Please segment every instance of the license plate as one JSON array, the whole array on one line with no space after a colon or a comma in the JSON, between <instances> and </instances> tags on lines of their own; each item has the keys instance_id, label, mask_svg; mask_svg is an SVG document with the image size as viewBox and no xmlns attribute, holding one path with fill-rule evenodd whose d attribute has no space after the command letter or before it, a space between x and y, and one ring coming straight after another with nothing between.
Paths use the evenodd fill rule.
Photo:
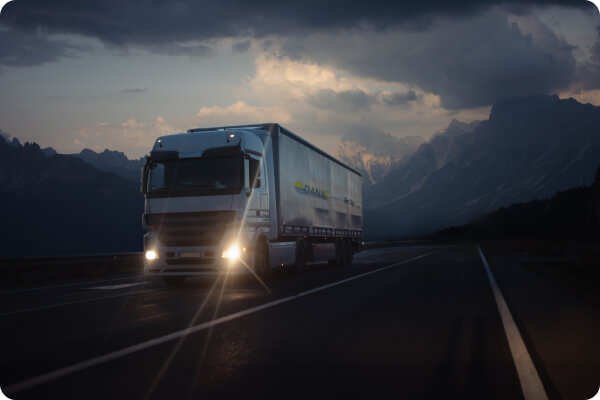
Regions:
<instances>
[{"instance_id":1,"label":"license plate","mask_svg":"<svg viewBox=\"0 0 600 400\"><path fill-rule=\"evenodd\" d=\"M182 252L179 254L180 258L200 258L202 257L202 253L200 252Z\"/></svg>"}]
</instances>

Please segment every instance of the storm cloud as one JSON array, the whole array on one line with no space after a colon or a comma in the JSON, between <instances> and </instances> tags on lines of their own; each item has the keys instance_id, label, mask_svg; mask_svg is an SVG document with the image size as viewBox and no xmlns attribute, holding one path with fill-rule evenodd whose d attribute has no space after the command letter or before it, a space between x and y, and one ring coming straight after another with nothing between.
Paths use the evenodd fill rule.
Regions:
<instances>
[{"instance_id":1,"label":"storm cloud","mask_svg":"<svg viewBox=\"0 0 600 400\"><path fill-rule=\"evenodd\" d=\"M0 66L9 66L13 67L34 66L58 60L59 58L68 57L85 50L84 47L71 44L65 41L59 40L52 40L36 32L29 33L5 28L0 30Z\"/></svg>"},{"instance_id":2,"label":"storm cloud","mask_svg":"<svg viewBox=\"0 0 600 400\"><path fill-rule=\"evenodd\" d=\"M316 107L344 113L357 111L368 107L376 101L375 97L361 90L349 90L336 92L331 89L321 89L315 95L308 96L307 100L310 104Z\"/></svg>"},{"instance_id":3,"label":"storm cloud","mask_svg":"<svg viewBox=\"0 0 600 400\"><path fill-rule=\"evenodd\" d=\"M414 101L418 99L418 95L414 91L410 90L403 93L395 93L383 95L381 98L382 102L389 105L404 105Z\"/></svg>"},{"instance_id":4,"label":"storm cloud","mask_svg":"<svg viewBox=\"0 0 600 400\"><path fill-rule=\"evenodd\" d=\"M490 105L499 98L557 92L572 87L599 86L600 61L592 59L580 66L573 56L573 47L550 29L542 27L533 34L509 19L510 15L526 15L541 5L556 4L592 12L594 5L584 0L541 0L530 2L491 0L404 2L373 1L368 3L328 2L286 2L266 0L250 3L239 0L228 0L219 2L183 0L174 2L98 0L80 1L15 0L6 5L0 17L0 24L13 28L5 35L0 35L0 65L36 65L69 55L75 48L67 42L49 41L37 33L77 34L99 39L108 46L138 46L159 54L207 57L214 54L213 46L221 39L234 39L231 49L234 53L244 53L252 46L252 40L261 40L280 56L333 66L359 76L384 82L401 83L439 96L441 106L449 110L469 109ZM415 92L377 98L362 92L319 92L308 99L311 104L347 111L367 107L377 101L390 105L406 105L416 100ZM15 41L10 35L23 35Z\"/></svg>"},{"instance_id":5,"label":"storm cloud","mask_svg":"<svg viewBox=\"0 0 600 400\"><path fill-rule=\"evenodd\" d=\"M378 30L401 27L419 30L429 26L431 16L442 15L450 16L469 15L480 12L491 6L506 3L515 5L532 4L509 0L470 0L449 2L445 0L398 2L379 0L351 3L339 0L325 2L314 0L299 2L287 2L268 0L249 2L241 0L208 1L181 0L176 2L145 0L131 2L116 0L92 0L88 1L70 0L55 1L41 0L16 0L7 4L0 15L0 22L15 27L30 31L40 28L51 32L80 34L97 38L105 42L117 45L138 44L149 45L230 37L262 37L273 34L283 36L368 27ZM570 7L592 8L591 4L584 0L537 0L534 4L564 4Z\"/></svg>"},{"instance_id":6,"label":"storm cloud","mask_svg":"<svg viewBox=\"0 0 600 400\"><path fill-rule=\"evenodd\" d=\"M307 102L311 105L315 107L341 113L351 113L366 109L374 105L379 104L393 106L405 105L418 99L417 95L414 91L410 90L406 92L390 93L368 93L362 90L356 89L339 91L337 92L331 89L321 89L315 93L307 96Z\"/></svg>"},{"instance_id":7,"label":"storm cloud","mask_svg":"<svg viewBox=\"0 0 600 400\"><path fill-rule=\"evenodd\" d=\"M414 84L426 91L439 95L442 106L448 109L472 108L492 104L496 99L513 96L551 93L569 86L576 78L576 62L572 53L573 47L557 36L550 29L538 30L535 35L522 32L518 25L508 19L506 13L496 10L461 20L442 18L435 21L429 29L422 31L369 32L333 34L324 39L322 35L299 39L289 38L281 47L281 53L292 58L334 65L360 76L391 82L402 82Z\"/></svg>"}]
</instances>

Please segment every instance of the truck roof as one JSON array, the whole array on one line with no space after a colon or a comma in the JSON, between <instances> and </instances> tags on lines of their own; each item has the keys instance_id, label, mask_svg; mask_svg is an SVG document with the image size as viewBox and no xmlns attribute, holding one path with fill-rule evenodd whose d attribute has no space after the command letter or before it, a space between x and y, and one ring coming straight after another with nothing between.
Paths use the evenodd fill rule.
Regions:
<instances>
[{"instance_id":1,"label":"truck roof","mask_svg":"<svg viewBox=\"0 0 600 400\"><path fill-rule=\"evenodd\" d=\"M265 131L271 136L277 126L281 132L308 147L318 153L340 165L358 175L361 176L363 175L355 169L351 167L324 151L297 135L277 123L262 123L258 124L238 125L197 128L188 129L186 133L206 132L224 130L234 130L238 129L243 130L255 129Z\"/></svg>"}]
</instances>

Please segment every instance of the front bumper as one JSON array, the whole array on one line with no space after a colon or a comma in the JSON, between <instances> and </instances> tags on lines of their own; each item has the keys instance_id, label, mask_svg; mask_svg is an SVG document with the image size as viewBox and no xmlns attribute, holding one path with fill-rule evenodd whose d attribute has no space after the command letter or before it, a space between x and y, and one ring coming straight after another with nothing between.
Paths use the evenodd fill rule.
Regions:
<instances>
[{"instance_id":1,"label":"front bumper","mask_svg":"<svg viewBox=\"0 0 600 400\"><path fill-rule=\"evenodd\" d=\"M233 260L222 257L223 249L209 248L183 248L179 249L154 249L158 254L158 258L151 261L144 259L144 275L149 276L201 276L226 274L244 274L251 273L253 267L251 249L245 248L245 251L241 251L239 259Z\"/></svg>"}]
</instances>

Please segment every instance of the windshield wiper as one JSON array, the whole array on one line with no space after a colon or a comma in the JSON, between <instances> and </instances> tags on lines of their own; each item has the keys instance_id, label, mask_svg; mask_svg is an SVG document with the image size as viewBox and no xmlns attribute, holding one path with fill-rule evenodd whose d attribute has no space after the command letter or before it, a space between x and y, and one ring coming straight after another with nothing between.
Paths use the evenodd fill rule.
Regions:
<instances>
[{"instance_id":1,"label":"windshield wiper","mask_svg":"<svg viewBox=\"0 0 600 400\"><path fill-rule=\"evenodd\" d=\"M186 188L212 188L216 187L214 185L202 184L185 184L181 187Z\"/></svg>"},{"instance_id":2,"label":"windshield wiper","mask_svg":"<svg viewBox=\"0 0 600 400\"><path fill-rule=\"evenodd\" d=\"M162 187L160 188L151 188L150 191L151 193L160 192L167 192L171 190L168 188Z\"/></svg>"}]
</instances>

